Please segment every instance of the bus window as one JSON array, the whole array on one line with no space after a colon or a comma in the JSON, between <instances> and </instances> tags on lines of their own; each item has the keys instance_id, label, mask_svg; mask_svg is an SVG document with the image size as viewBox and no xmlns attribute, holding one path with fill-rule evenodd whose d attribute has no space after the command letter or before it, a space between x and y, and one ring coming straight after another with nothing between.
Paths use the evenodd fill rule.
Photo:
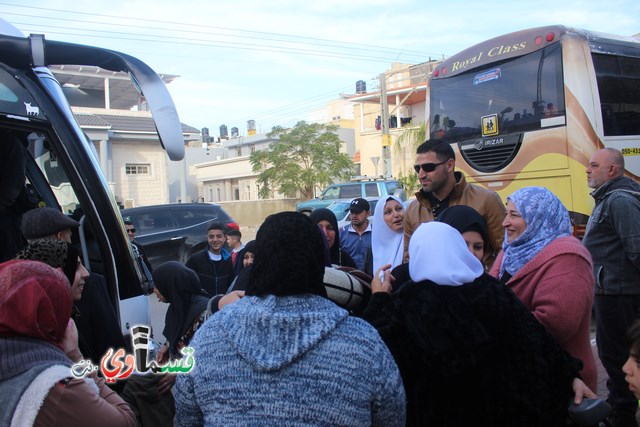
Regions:
<instances>
[{"instance_id":1,"label":"bus window","mask_svg":"<svg viewBox=\"0 0 640 427\"><path fill-rule=\"evenodd\" d=\"M76 194L72 186L62 165L58 160L57 156L49 149L44 134L34 132L29 135L30 146L29 147L37 165L46 179L58 203L61 207L63 213L70 215L80 208L80 203Z\"/></svg>"},{"instance_id":2,"label":"bus window","mask_svg":"<svg viewBox=\"0 0 640 427\"><path fill-rule=\"evenodd\" d=\"M640 58L593 53L592 54L600 98L604 131L604 136L640 135L640 96L638 96L638 87L640 87Z\"/></svg>"},{"instance_id":3,"label":"bus window","mask_svg":"<svg viewBox=\"0 0 640 427\"><path fill-rule=\"evenodd\" d=\"M464 74L432 81L431 92L431 117L430 134L432 139L443 139L456 142L484 136L481 118L495 114L498 122L490 125L501 133L520 132L541 129L541 118L565 115L562 73L561 46L556 44L530 54L509 61L494 63L484 68L474 69Z\"/></svg>"}]
</instances>

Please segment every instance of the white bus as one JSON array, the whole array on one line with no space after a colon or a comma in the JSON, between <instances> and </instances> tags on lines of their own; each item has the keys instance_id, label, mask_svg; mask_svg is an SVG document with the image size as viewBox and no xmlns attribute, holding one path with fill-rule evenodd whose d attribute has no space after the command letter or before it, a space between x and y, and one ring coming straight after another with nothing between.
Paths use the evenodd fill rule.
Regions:
<instances>
[{"instance_id":1,"label":"white bus","mask_svg":"<svg viewBox=\"0 0 640 427\"><path fill-rule=\"evenodd\" d=\"M456 166L464 172L469 180L496 190L504 200L518 188L534 185L547 187L559 197L570 212L576 234L581 235L593 205L586 182L585 168L593 152L601 147L614 147L622 150L626 164L626 173L634 179L640 178L640 40L632 37L598 33L559 26L548 26L511 33L482 42L447 59L434 70L427 89L427 134L432 139L442 139L452 144L457 154Z\"/></svg>"}]
</instances>

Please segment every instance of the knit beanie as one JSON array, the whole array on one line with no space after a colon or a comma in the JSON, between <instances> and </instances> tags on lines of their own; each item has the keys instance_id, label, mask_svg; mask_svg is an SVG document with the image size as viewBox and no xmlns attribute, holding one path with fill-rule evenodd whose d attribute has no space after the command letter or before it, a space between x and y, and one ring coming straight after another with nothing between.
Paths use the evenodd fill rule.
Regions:
<instances>
[{"instance_id":1,"label":"knit beanie","mask_svg":"<svg viewBox=\"0 0 640 427\"><path fill-rule=\"evenodd\" d=\"M78 250L71 244L67 242L53 239L41 239L29 243L22 251L17 254L16 259L21 259L38 261L43 262L54 268L61 268L68 280L70 286L73 284L77 267L77 262L79 254Z\"/></svg>"},{"instance_id":2,"label":"knit beanie","mask_svg":"<svg viewBox=\"0 0 640 427\"><path fill-rule=\"evenodd\" d=\"M314 294L326 297L326 291L323 283L324 269L324 254L323 237L319 229L309 217L303 214L295 212L282 212L268 217L259 229L256 237L255 258L252 268L250 282L246 291L247 295L270 295L281 296L305 294Z\"/></svg>"},{"instance_id":3,"label":"knit beanie","mask_svg":"<svg viewBox=\"0 0 640 427\"><path fill-rule=\"evenodd\" d=\"M65 282L64 276L58 271L40 262L24 260L13 260L0 264L0 337L30 337L44 340L59 347L70 317L72 306L72 298L69 286Z\"/></svg>"}]
</instances>

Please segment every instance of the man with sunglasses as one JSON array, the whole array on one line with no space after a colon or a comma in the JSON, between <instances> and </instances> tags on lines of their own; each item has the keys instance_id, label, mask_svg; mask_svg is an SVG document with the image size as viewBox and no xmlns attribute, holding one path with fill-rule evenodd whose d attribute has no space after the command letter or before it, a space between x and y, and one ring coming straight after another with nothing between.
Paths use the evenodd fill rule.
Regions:
<instances>
[{"instance_id":1,"label":"man with sunglasses","mask_svg":"<svg viewBox=\"0 0 640 427\"><path fill-rule=\"evenodd\" d=\"M124 221L128 237L131 243L134 250L138 252L141 258L150 272L153 270L150 262L146 256L143 250L141 245L137 242L135 240L136 231L135 227L131 221L126 220Z\"/></svg>"},{"instance_id":2,"label":"man with sunglasses","mask_svg":"<svg viewBox=\"0 0 640 427\"><path fill-rule=\"evenodd\" d=\"M404 219L404 260L408 261L408 247L411 236L415 229L422 223L434 220L447 206L460 205L467 205L477 210L487 223L489 234L488 250L485 254L483 261L486 268L490 266L495 258L496 253L500 248L505 234L502 225L505 215L505 206L497 193L478 185L467 183L463 174L455 170L455 154L450 144L439 140L428 140L417 148L415 167L422 189L416 193L416 199L407 207Z\"/></svg>"}]
</instances>

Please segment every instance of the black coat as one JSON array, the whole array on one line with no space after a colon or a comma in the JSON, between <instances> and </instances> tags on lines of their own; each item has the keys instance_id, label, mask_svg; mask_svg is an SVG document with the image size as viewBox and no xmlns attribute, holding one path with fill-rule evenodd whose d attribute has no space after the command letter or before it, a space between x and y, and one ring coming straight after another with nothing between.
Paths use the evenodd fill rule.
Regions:
<instances>
[{"instance_id":1,"label":"black coat","mask_svg":"<svg viewBox=\"0 0 640 427\"><path fill-rule=\"evenodd\" d=\"M225 293L235 277L234 269L230 254L223 250L221 261L212 261L209 257L207 249L195 254L189 259L185 265L196 272L200 280L202 288L211 296Z\"/></svg>"},{"instance_id":2,"label":"black coat","mask_svg":"<svg viewBox=\"0 0 640 427\"><path fill-rule=\"evenodd\" d=\"M78 309L80 315L76 322L79 335L79 348L84 357L90 359L97 366L110 347L116 350L120 348L129 349L132 343L125 343L121 330L120 324L117 318L106 289L106 282L104 277L92 272L85 282L81 299L74 303Z\"/></svg>"},{"instance_id":3,"label":"black coat","mask_svg":"<svg viewBox=\"0 0 640 427\"><path fill-rule=\"evenodd\" d=\"M511 290L500 284L492 277L484 274L472 283L459 286L439 286L429 281L417 283L408 282L390 296L383 293L374 294L363 317L377 327L399 366L407 396L407 425L459 426L476 425L507 426L564 426L569 400L572 394L571 383L581 367L581 362L573 358L561 348Z\"/></svg>"}]
</instances>

